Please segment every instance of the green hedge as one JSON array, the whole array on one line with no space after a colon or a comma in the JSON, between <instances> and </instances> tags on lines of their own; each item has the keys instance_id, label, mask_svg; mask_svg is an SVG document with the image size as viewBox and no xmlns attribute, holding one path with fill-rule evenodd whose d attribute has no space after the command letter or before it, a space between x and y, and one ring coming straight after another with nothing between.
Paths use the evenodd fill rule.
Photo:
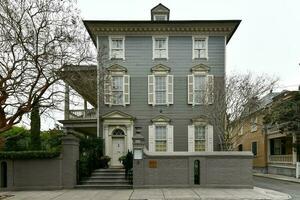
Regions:
<instances>
[{"instance_id":1,"label":"green hedge","mask_svg":"<svg viewBox=\"0 0 300 200\"><path fill-rule=\"evenodd\" d=\"M0 159L10 159L14 160L18 159L22 160L29 159L49 159L57 157L61 154L60 153L59 151L3 151L1 152L0 153Z\"/></svg>"}]
</instances>

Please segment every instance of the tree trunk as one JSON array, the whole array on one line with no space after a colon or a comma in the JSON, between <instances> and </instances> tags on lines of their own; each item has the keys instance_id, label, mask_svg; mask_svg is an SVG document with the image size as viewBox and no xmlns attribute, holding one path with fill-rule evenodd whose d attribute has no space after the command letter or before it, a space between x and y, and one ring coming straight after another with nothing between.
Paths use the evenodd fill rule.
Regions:
<instances>
[{"instance_id":1,"label":"tree trunk","mask_svg":"<svg viewBox=\"0 0 300 200\"><path fill-rule=\"evenodd\" d=\"M35 103L31 112L31 149L34 150L40 150L41 148L40 130L40 125L41 127L40 121L39 104L40 103Z\"/></svg>"}]
</instances>

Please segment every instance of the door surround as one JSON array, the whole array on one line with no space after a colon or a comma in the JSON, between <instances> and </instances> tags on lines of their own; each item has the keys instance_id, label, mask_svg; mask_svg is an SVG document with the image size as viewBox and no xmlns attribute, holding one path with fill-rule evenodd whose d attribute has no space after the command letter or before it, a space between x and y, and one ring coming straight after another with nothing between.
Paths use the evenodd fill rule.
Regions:
<instances>
[{"instance_id":1,"label":"door surround","mask_svg":"<svg viewBox=\"0 0 300 200\"><path fill-rule=\"evenodd\" d=\"M113 154L113 138L120 138L120 137L124 138L124 152L127 153L127 151L132 151L132 140L133 134L134 118L131 116L125 113L118 111L114 111L109 113L102 116L103 124L102 122L103 128L103 137L105 145L104 154L112 158ZM116 130L119 129L123 131L125 135L114 135L114 131ZM112 162L110 162L111 166Z\"/></svg>"}]
</instances>

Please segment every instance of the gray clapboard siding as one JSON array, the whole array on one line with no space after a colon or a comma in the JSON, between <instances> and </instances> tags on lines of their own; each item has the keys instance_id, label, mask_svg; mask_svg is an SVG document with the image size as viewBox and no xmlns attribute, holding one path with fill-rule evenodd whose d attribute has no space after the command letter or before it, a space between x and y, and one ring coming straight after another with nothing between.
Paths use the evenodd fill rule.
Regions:
<instances>
[{"instance_id":1,"label":"gray clapboard siding","mask_svg":"<svg viewBox=\"0 0 300 200\"><path fill-rule=\"evenodd\" d=\"M159 60L161 61L152 60L152 36L129 36L125 38L125 60L110 61L109 65L116 63L127 68L128 73L131 77L131 104L125 107L121 106L114 106L110 107L103 105L100 108L100 116L111 111L118 110L130 114L136 118L135 125L143 128L143 132L147 145L148 141L148 127L151 123L151 119L161 114L172 119L171 124L174 125L174 151L188 151L188 127L191 123L191 119L205 114L202 106L192 106L187 104L187 76L190 72L191 67L201 63L205 64L211 67L210 73L215 75L215 85L219 82L223 81L224 71L224 58L225 46L224 37L218 36L210 36L208 42L208 60L192 60L192 36L169 36L169 60ZM163 64L171 68L170 74L174 75L174 104L169 106L154 106L148 105L147 92L148 92L147 77L151 73L150 68L158 64ZM100 45L108 45L108 37L99 37ZM215 129L214 140L215 149L218 149L218 134Z\"/></svg>"}]
</instances>

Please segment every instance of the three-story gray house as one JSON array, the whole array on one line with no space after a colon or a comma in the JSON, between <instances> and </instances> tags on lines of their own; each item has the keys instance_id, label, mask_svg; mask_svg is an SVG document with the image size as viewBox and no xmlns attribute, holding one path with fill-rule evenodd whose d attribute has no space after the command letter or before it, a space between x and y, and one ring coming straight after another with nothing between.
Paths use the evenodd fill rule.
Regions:
<instances>
[{"instance_id":1,"label":"three-story gray house","mask_svg":"<svg viewBox=\"0 0 300 200\"><path fill-rule=\"evenodd\" d=\"M219 133L210 119L208 112L217 112L213 109L215 103L214 98L215 92L224 92L224 89L215 90L217 85L223 88L226 65L226 46L240 23L240 20L206 20L174 21L169 19L169 9L160 4L151 10L151 20L145 21L84 21L85 26L98 50L105 48L109 58L105 64L108 78L104 85L104 92L99 91L102 87L96 87L89 92L84 80L72 81L65 80L75 90L88 102L93 106L91 110L87 109L86 102L83 110L70 110L68 104L68 88L66 94L65 119L60 121L66 127L82 133L102 137L105 142L105 154L111 157L111 166L120 166L119 157L125 154L128 150L132 150L132 139L135 127L142 127L142 133L145 138L146 146L149 152L181 152L218 151L220 140ZM76 70L81 70L86 73L94 73L102 66L78 66ZM99 84L99 75L94 84ZM102 93L104 98L99 98Z\"/></svg>"}]
</instances>

